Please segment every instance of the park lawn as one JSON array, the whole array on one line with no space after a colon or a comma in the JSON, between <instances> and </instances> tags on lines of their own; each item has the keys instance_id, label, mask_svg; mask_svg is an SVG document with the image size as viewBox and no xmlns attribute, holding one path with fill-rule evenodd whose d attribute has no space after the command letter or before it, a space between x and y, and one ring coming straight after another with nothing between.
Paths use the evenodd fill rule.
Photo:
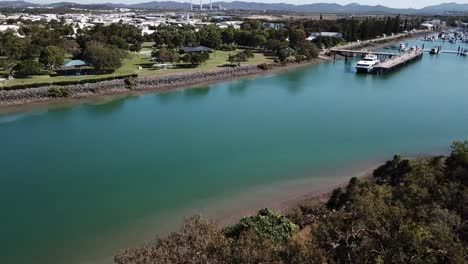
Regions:
<instances>
[{"instance_id":1,"label":"park lawn","mask_svg":"<svg viewBox=\"0 0 468 264\"><path fill-rule=\"evenodd\" d=\"M184 73L198 71L203 71L215 69L229 64L228 59L229 54L233 55L242 50L232 51L217 51L211 52L209 60L195 68L189 67L176 67L172 69L162 70L155 70L150 67L156 62L149 61L149 55L137 53L130 53L128 57L124 59L120 68L110 74L74 76L58 76L42 75L32 76L25 78L17 78L7 81L7 86L30 84L37 83L49 83L82 80L96 79L108 77L115 77L133 74L137 74L140 76L155 76L166 75L176 73ZM249 61L241 63L242 66L254 64L258 64L268 62L272 62L271 58L267 58L263 53L255 53L253 58L249 59ZM148 49L153 44L150 42L142 44ZM183 66L188 64L182 63L177 65ZM140 65L143 69L138 69Z\"/></svg>"},{"instance_id":2,"label":"park lawn","mask_svg":"<svg viewBox=\"0 0 468 264\"><path fill-rule=\"evenodd\" d=\"M143 51L148 50L153 50L153 45L156 43L152 42L143 42L141 46L141 50Z\"/></svg>"}]
</instances>

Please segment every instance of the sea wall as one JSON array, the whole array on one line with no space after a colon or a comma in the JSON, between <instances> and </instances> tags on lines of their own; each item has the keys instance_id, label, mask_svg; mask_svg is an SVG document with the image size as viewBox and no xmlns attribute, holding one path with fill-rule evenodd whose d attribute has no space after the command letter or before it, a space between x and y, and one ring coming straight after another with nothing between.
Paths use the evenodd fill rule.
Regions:
<instances>
[{"instance_id":1,"label":"sea wall","mask_svg":"<svg viewBox=\"0 0 468 264\"><path fill-rule=\"evenodd\" d=\"M161 88L167 88L184 86L189 85L193 85L199 83L204 83L212 81L216 81L233 79L257 74L264 71L260 69L255 65L250 65L250 66L227 68L220 68L219 70L205 71L196 72L184 74L174 74L165 76L157 77L150 76L148 77L140 77L136 79L137 87L134 89Z\"/></svg>"},{"instance_id":2,"label":"sea wall","mask_svg":"<svg viewBox=\"0 0 468 264\"><path fill-rule=\"evenodd\" d=\"M48 86L15 90L0 90L0 105L15 105L50 100L54 100L48 95L48 91L51 87L64 88L70 89L70 98L79 98L97 95L102 95L129 92L134 91L165 90L215 81L229 80L244 77L264 72L255 65L241 67L223 68L207 71L200 71L188 73L181 73L162 76L148 76L135 78L133 87L129 87L125 84L125 80L120 79L91 83L74 85L60 86Z\"/></svg>"}]
</instances>

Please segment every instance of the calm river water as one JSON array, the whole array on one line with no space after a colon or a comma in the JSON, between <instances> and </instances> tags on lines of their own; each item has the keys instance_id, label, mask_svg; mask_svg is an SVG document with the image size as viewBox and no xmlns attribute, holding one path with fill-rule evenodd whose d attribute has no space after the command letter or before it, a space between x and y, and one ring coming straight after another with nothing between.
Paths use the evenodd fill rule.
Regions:
<instances>
[{"instance_id":1,"label":"calm river water","mask_svg":"<svg viewBox=\"0 0 468 264\"><path fill-rule=\"evenodd\" d=\"M326 181L337 182L342 175L337 171L391 158L393 154L411 155L425 153L447 153L452 140L468 138L468 58L447 54L432 56L426 54L422 60L385 76L356 75L354 69L355 61L328 63L274 76L224 83L198 89L181 90L165 94L152 94L97 103L90 103L9 115L0 116L0 263L111 263L113 254L121 248L138 244L158 233L172 230L180 224L183 216L199 212L214 216L225 213L231 209L252 206L267 206L267 200L291 198L275 186L294 181L306 181L310 190ZM268 197L258 197L256 190L272 187ZM457 45L445 44L453 50Z\"/></svg>"}]
</instances>

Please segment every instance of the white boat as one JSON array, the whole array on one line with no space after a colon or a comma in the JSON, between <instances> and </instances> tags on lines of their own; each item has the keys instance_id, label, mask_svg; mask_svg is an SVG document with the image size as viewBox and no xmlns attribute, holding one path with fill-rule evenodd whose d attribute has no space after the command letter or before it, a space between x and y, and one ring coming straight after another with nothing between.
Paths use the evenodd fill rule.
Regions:
<instances>
[{"instance_id":1,"label":"white boat","mask_svg":"<svg viewBox=\"0 0 468 264\"><path fill-rule=\"evenodd\" d=\"M407 45L406 47L405 43L400 43L399 47L399 51L406 51L407 49Z\"/></svg>"},{"instance_id":2,"label":"white boat","mask_svg":"<svg viewBox=\"0 0 468 264\"><path fill-rule=\"evenodd\" d=\"M439 54L440 52L440 47L433 47L430 51L429 53L433 55Z\"/></svg>"},{"instance_id":3,"label":"white boat","mask_svg":"<svg viewBox=\"0 0 468 264\"><path fill-rule=\"evenodd\" d=\"M380 61L376 55L367 54L365 57L356 64L356 69L358 73L368 73L372 72L374 68Z\"/></svg>"}]
</instances>

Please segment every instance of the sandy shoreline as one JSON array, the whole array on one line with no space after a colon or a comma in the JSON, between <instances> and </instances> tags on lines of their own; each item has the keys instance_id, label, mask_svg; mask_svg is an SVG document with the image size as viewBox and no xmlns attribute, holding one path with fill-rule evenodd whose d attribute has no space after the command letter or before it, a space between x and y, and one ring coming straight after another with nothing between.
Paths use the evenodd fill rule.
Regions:
<instances>
[{"instance_id":1,"label":"sandy shoreline","mask_svg":"<svg viewBox=\"0 0 468 264\"><path fill-rule=\"evenodd\" d=\"M374 170L385 163L380 160L352 166L345 166L344 168L326 172L322 174L314 174L309 177L298 180L291 180L280 183L247 191L232 200L240 206L236 208L231 207L223 212L217 212L217 214L207 216L222 226L233 224L240 220L243 217L256 214L261 208L268 208L283 214L287 214L291 210L302 204L317 203L323 203L327 202L333 190L340 187L345 187L348 183L350 179L354 177L363 178L371 177ZM220 201L219 204L225 203L228 201Z\"/></svg>"}]
</instances>

